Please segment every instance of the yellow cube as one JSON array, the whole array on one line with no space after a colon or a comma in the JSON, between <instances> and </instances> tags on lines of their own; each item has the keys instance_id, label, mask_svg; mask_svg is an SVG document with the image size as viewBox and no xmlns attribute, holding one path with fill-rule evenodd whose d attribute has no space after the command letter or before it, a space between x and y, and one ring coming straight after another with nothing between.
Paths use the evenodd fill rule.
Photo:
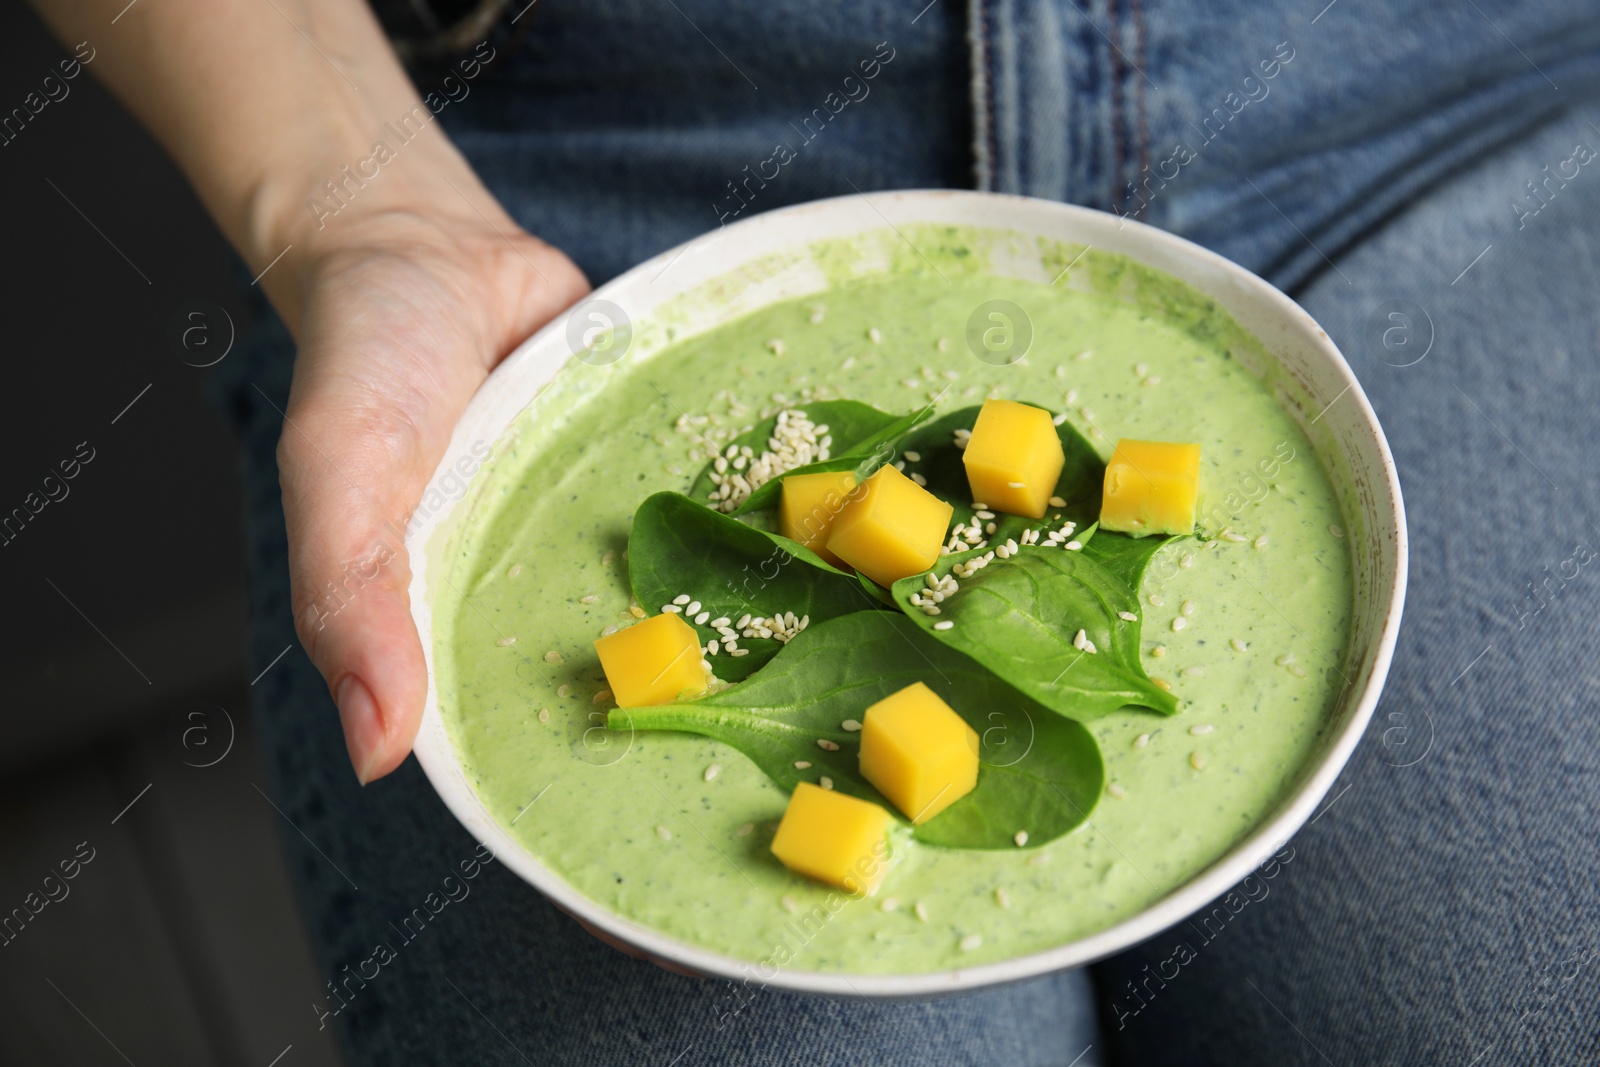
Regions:
<instances>
[{"instance_id":1,"label":"yellow cube","mask_svg":"<svg viewBox=\"0 0 1600 1067\"><path fill-rule=\"evenodd\" d=\"M796 787L771 844L771 851L792 871L839 887L854 895L872 894L888 871L888 852L885 834L893 821L890 813L877 804L803 782Z\"/></svg>"},{"instance_id":2,"label":"yellow cube","mask_svg":"<svg viewBox=\"0 0 1600 1067\"><path fill-rule=\"evenodd\" d=\"M1042 518L1065 463L1064 453L1050 413L1038 407L1001 399L989 399L983 404L962 457L974 501L985 503L990 508L1026 517Z\"/></svg>"},{"instance_id":3,"label":"yellow cube","mask_svg":"<svg viewBox=\"0 0 1600 1067\"><path fill-rule=\"evenodd\" d=\"M1100 528L1139 536L1155 534L1189 534L1194 528L1199 474L1200 448L1198 444L1157 442L1123 439L1118 442L1106 469L1100 518Z\"/></svg>"},{"instance_id":4,"label":"yellow cube","mask_svg":"<svg viewBox=\"0 0 1600 1067\"><path fill-rule=\"evenodd\" d=\"M707 686L698 633L676 613L665 613L645 620L594 642L610 688L618 706L622 708L669 703L702 695Z\"/></svg>"},{"instance_id":5,"label":"yellow cube","mask_svg":"<svg viewBox=\"0 0 1600 1067\"><path fill-rule=\"evenodd\" d=\"M779 513L779 530L782 535L807 547L836 567L843 563L827 546L827 540L836 516L849 500L849 495L857 485L854 473L846 471L789 476L781 484L782 498Z\"/></svg>"},{"instance_id":6,"label":"yellow cube","mask_svg":"<svg viewBox=\"0 0 1600 1067\"><path fill-rule=\"evenodd\" d=\"M859 765L863 776L916 824L924 823L975 788L979 766L979 739L977 733L932 690L919 681L870 706L863 717Z\"/></svg>"},{"instance_id":7,"label":"yellow cube","mask_svg":"<svg viewBox=\"0 0 1600 1067\"><path fill-rule=\"evenodd\" d=\"M826 547L839 558L885 588L901 578L928 570L937 560L948 531L954 509L890 465L883 467L866 480L834 518Z\"/></svg>"}]
</instances>

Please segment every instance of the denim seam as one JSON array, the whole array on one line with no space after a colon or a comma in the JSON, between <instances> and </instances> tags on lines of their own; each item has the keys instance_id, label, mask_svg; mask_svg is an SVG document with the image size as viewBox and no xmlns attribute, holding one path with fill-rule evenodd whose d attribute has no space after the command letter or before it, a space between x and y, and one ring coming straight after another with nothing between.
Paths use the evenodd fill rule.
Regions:
<instances>
[{"instance_id":1,"label":"denim seam","mask_svg":"<svg viewBox=\"0 0 1600 1067\"><path fill-rule=\"evenodd\" d=\"M1124 74L1121 49L1119 43L1121 14L1117 0L1107 0L1107 31L1106 40L1110 70L1110 113L1113 156L1109 177L1110 191L1109 204L1114 207L1117 203L1122 181L1126 148L1126 135L1124 113L1126 105L1122 82Z\"/></svg>"},{"instance_id":2,"label":"denim seam","mask_svg":"<svg viewBox=\"0 0 1600 1067\"><path fill-rule=\"evenodd\" d=\"M1148 171L1149 161L1150 138L1145 89L1146 78L1146 35L1141 0L1130 0L1135 38L1135 76L1134 87L1137 118L1138 167L1132 179L1137 182L1140 175ZM1145 206L1142 202L1135 216L1142 221Z\"/></svg>"},{"instance_id":3,"label":"denim seam","mask_svg":"<svg viewBox=\"0 0 1600 1067\"><path fill-rule=\"evenodd\" d=\"M974 129L973 145L975 187L981 191L994 191L996 184L998 147L994 94L993 50L989 32L988 0L973 0L969 15L969 41L971 53L972 77L971 91Z\"/></svg>"}]
</instances>

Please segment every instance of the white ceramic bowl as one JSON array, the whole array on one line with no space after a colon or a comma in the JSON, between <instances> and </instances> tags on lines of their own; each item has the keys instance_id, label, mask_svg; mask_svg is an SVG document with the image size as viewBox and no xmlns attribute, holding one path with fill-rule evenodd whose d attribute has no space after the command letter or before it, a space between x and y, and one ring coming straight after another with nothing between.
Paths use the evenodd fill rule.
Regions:
<instances>
[{"instance_id":1,"label":"white ceramic bowl","mask_svg":"<svg viewBox=\"0 0 1600 1067\"><path fill-rule=\"evenodd\" d=\"M1042 200L958 191L910 191L831 199L762 214L708 234L633 268L524 343L495 370L464 413L446 456L464 455L473 442L495 441L569 359L597 299L622 307L632 322L632 345L658 348L668 341L654 313L673 302L677 336L709 329L777 300L801 297L824 287L821 273L806 260L805 249L811 242L924 223L949 224L1090 245L1164 271L1212 298L1261 341L1275 364L1249 368L1267 380L1305 430L1337 493L1348 533L1354 584L1352 623L1344 672L1350 682L1340 695L1323 738L1276 809L1207 869L1136 915L1093 935L1040 952L982 966L910 975L859 975L781 970L768 985L822 994L903 997L968 990L1090 963L1141 942L1204 907L1262 864L1312 815L1361 737L1377 702L1396 640L1406 583L1407 539L1397 471L1374 413L1344 358L1309 314L1252 273L1202 248L1157 229L1104 213ZM488 812L468 782L441 718L432 679L431 605L436 594L424 546L431 534L474 498L471 494L412 525L408 541L413 563L411 602L430 668L430 689L414 752L449 809L508 866L565 910L654 956L705 974L742 979L739 960L691 945L618 916L580 894L513 838ZM1025 254L995 269L1038 280L1042 267ZM701 296L687 321L681 313L686 294Z\"/></svg>"}]
</instances>

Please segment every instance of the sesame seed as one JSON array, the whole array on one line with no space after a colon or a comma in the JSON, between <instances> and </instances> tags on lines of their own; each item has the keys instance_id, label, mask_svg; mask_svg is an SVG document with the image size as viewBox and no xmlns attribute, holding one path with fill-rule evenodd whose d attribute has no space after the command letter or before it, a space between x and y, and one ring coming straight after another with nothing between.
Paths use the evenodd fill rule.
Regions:
<instances>
[{"instance_id":1,"label":"sesame seed","mask_svg":"<svg viewBox=\"0 0 1600 1067\"><path fill-rule=\"evenodd\" d=\"M1162 690L1170 692L1172 687L1170 682L1163 678L1151 676L1151 682Z\"/></svg>"},{"instance_id":2,"label":"sesame seed","mask_svg":"<svg viewBox=\"0 0 1600 1067\"><path fill-rule=\"evenodd\" d=\"M907 461L915 463L920 461L922 457L919 452L912 450L908 450L904 452L904 456Z\"/></svg>"},{"instance_id":3,"label":"sesame seed","mask_svg":"<svg viewBox=\"0 0 1600 1067\"><path fill-rule=\"evenodd\" d=\"M1248 651L1248 645L1240 639L1236 638L1231 638L1230 643L1231 647L1236 651L1240 652L1244 652Z\"/></svg>"},{"instance_id":4,"label":"sesame seed","mask_svg":"<svg viewBox=\"0 0 1600 1067\"><path fill-rule=\"evenodd\" d=\"M962 938L959 944L960 951L969 952L978 949L983 944L983 938L981 934L974 933Z\"/></svg>"},{"instance_id":5,"label":"sesame seed","mask_svg":"<svg viewBox=\"0 0 1600 1067\"><path fill-rule=\"evenodd\" d=\"M1083 649L1084 653L1092 655L1097 654L1097 648L1093 641L1085 638Z\"/></svg>"},{"instance_id":6,"label":"sesame seed","mask_svg":"<svg viewBox=\"0 0 1600 1067\"><path fill-rule=\"evenodd\" d=\"M1010 906L1011 902L1008 894L1004 887L996 887L994 890L995 903L1000 907L1007 910Z\"/></svg>"},{"instance_id":7,"label":"sesame seed","mask_svg":"<svg viewBox=\"0 0 1600 1067\"><path fill-rule=\"evenodd\" d=\"M794 913L798 912L798 904L789 895L784 895L780 897L779 905L787 912Z\"/></svg>"},{"instance_id":8,"label":"sesame seed","mask_svg":"<svg viewBox=\"0 0 1600 1067\"><path fill-rule=\"evenodd\" d=\"M1019 547L1017 543L1014 539L1007 539L1005 546L1011 554L1015 554L1019 551Z\"/></svg>"},{"instance_id":9,"label":"sesame seed","mask_svg":"<svg viewBox=\"0 0 1600 1067\"><path fill-rule=\"evenodd\" d=\"M1330 533L1337 539L1342 539L1344 536L1344 531L1342 527L1336 524L1330 524L1328 528Z\"/></svg>"},{"instance_id":10,"label":"sesame seed","mask_svg":"<svg viewBox=\"0 0 1600 1067\"><path fill-rule=\"evenodd\" d=\"M663 825L657 825L655 829L658 836L664 841L670 841L673 836L671 831Z\"/></svg>"},{"instance_id":11,"label":"sesame seed","mask_svg":"<svg viewBox=\"0 0 1600 1067\"><path fill-rule=\"evenodd\" d=\"M682 611L682 607L675 605L670 604L664 605L660 609L663 614L680 614Z\"/></svg>"},{"instance_id":12,"label":"sesame seed","mask_svg":"<svg viewBox=\"0 0 1600 1067\"><path fill-rule=\"evenodd\" d=\"M1185 617L1189 617L1193 615L1196 607L1193 601L1186 599L1183 603L1180 609L1180 613Z\"/></svg>"},{"instance_id":13,"label":"sesame seed","mask_svg":"<svg viewBox=\"0 0 1600 1067\"><path fill-rule=\"evenodd\" d=\"M1304 668L1297 664L1290 664L1288 667L1289 672L1299 678L1304 678L1308 675Z\"/></svg>"},{"instance_id":14,"label":"sesame seed","mask_svg":"<svg viewBox=\"0 0 1600 1067\"><path fill-rule=\"evenodd\" d=\"M1063 546L1065 550L1072 551L1080 551L1083 546L1081 542L1076 540L1070 540Z\"/></svg>"},{"instance_id":15,"label":"sesame seed","mask_svg":"<svg viewBox=\"0 0 1600 1067\"><path fill-rule=\"evenodd\" d=\"M1019 489L1026 488L1025 483L1017 481L1008 481L1007 486L1014 489Z\"/></svg>"},{"instance_id":16,"label":"sesame seed","mask_svg":"<svg viewBox=\"0 0 1600 1067\"><path fill-rule=\"evenodd\" d=\"M702 607L699 601L691 601L684 610L684 615L693 616L700 612ZM677 603L680 601L676 600L673 602Z\"/></svg>"},{"instance_id":17,"label":"sesame seed","mask_svg":"<svg viewBox=\"0 0 1600 1067\"><path fill-rule=\"evenodd\" d=\"M835 742L826 738L819 738L816 742L817 746L825 751L832 752L840 751L840 746Z\"/></svg>"},{"instance_id":18,"label":"sesame seed","mask_svg":"<svg viewBox=\"0 0 1600 1067\"><path fill-rule=\"evenodd\" d=\"M808 769L813 765L810 761L802 760L796 760L793 765L795 769L803 770Z\"/></svg>"},{"instance_id":19,"label":"sesame seed","mask_svg":"<svg viewBox=\"0 0 1600 1067\"><path fill-rule=\"evenodd\" d=\"M1158 594L1153 593L1148 596L1149 603L1153 606L1164 606L1165 602L1164 598Z\"/></svg>"},{"instance_id":20,"label":"sesame seed","mask_svg":"<svg viewBox=\"0 0 1600 1067\"><path fill-rule=\"evenodd\" d=\"M895 911L899 905L898 899L894 897L886 897L880 904L880 910L887 913Z\"/></svg>"},{"instance_id":21,"label":"sesame seed","mask_svg":"<svg viewBox=\"0 0 1600 1067\"><path fill-rule=\"evenodd\" d=\"M990 521L983 526L983 533L989 535L993 535L997 529L996 522Z\"/></svg>"},{"instance_id":22,"label":"sesame seed","mask_svg":"<svg viewBox=\"0 0 1600 1067\"><path fill-rule=\"evenodd\" d=\"M744 823L734 831L736 837L742 837L749 836L754 830L754 823Z\"/></svg>"},{"instance_id":23,"label":"sesame seed","mask_svg":"<svg viewBox=\"0 0 1600 1067\"><path fill-rule=\"evenodd\" d=\"M741 648L730 650L730 655L734 657L742 657L749 654L749 649Z\"/></svg>"},{"instance_id":24,"label":"sesame seed","mask_svg":"<svg viewBox=\"0 0 1600 1067\"><path fill-rule=\"evenodd\" d=\"M1254 549L1260 549L1265 547L1269 541L1268 535L1263 534L1259 536L1254 540L1253 545Z\"/></svg>"},{"instance_id":25,"label":"sesame seed","mask_svg":"<svg viewBox=\"0 0 1600 1067\"><path fill-rule=\"evenodd\" d=\"M1232 543L1246 543L1249 539L1247 536L1228 530L1219 535L1221 539L1226 540Z\"/></svg>"},{"instance_id":26,"label":"sesame seed","mask_svg":"<svg viewBox=\"0 0 1600 1067\"><path fill-rule=\"evenodd\" d=\"M833 780L827 776L820 776L819 781L820 788L827 790L833 790Z\"/></svg>"},{"instance_id":27,"label":"sesame seed","mask_svg":"<svg viewBox=\"0 0 1600 1067\"><path fill-rule=\"evenodd\" d=\"M704 625L708 623L710 619L710 611L702 611L697 615L696 615L694 620L697 625Z\"/></svg>"},{"instance_id":28,"label":"sesame seed","mask_svg":"<svg viewBox=\"0 0 1600 1067\"><path fill-rule=\"evenodd\" d=\"M543 658L545 662L553 664L559 664L563 662L563 658L559 652L554 650L551 650L544 653Z\"/></svg>"},{"instance_id":29,"label":"sesame seed","mask_svg":"<svg viewBox=\"0 0 1600 1067\"><path fill-rule=\"evenodd\" d=\"M741 629L746 627L750 624L752 616L746 612L735 625L736 628Z\"/></svg>"},{"instance_id":30,"label":"sesame seed","mask_svg":"<svg viewBox=\"0 0 1600 1067\"><path fill-rule=\"evenodd\" d=\"M1149 744L1151 735L1147 733L1142 733L1133 741L1133 748L1144 748Z\"/></svg>"},{"instance_id":31,"label":"sesame seed","mask_svg":"<svg viewBox=\"0 0 1600 1067\"><path fill-rule=\"evenodd\" d=\"M1280 666L1287 666L1293 663L1295 658L1294 653L1291 651L1282 655L1275 660L1275 663Z\"/></svg>"},{"instance_id":32,"label":"sesame seed","mask_svg":"<svg viewBox=\"0 0 1600 1067\"><path fill-rule=\"evenodd\" d=\"M1058 496L1051 496L1048 501L1049 506L1056 508L1064 508L1066 505L1066 501L1062 498Z\"/></svg>"},{"instance_id":33,"label":"sesame seed","mask_svg":"<svg viewBox=\"0 0 1600 1067\"><path fill-rule=\"evenodd\" d=\"M514 636L506 636L497 639L496 644L500 647L507 647L513 645L518 639Z\"/></svg>"},{"instance_id":34,"label":"sesame seed","mask_svg":"<svg viewBox=\"0 0 1600 1067\"><path fill-rule=\"evenodd\" d=\"M1126 789L1116 782L1111 782L1106 785L1105 790L1108 795L1117 799L1123 798L1126 794Z\"/></svg>"},{"instance_id":35,"label":"sesame seed","mask_svg":"<svg viewBox=\"0 0 1600 1067\"><path fill-rule=\"evenodd\" d=\"M919 486L925 487L927 484L926 478L919 473L913 472L910 476L913 482Z\"/></svg>"},{"instance_id":36,"label":"sesame seed","mask_svg":"<svg viewBox=\"0 0 1600 1067\"><path fill-rule=\"evenodd\" d=\"M591 594L581 597L579 602L583 604L593 604L599 599L597 595Z\"/></svg>"},{"instance_id":37,"label":"sesame seed","mask_svg":"<svg viewBox=\"0 0 1600 1067\"><path fill-rule=\"evenodd\" d=\"M713 639L705 646L707 654L713 656L717 655L719 652L719 643L717 640Z\"/></svg>"},{"instance_id":38,"label":"sesame seed","mask_svg":"<svg viewBox=\"0 0 1600 1067\"><path fill-rule=\"evenodd\" d=\"M1194 555L1187 553L1180 557L1179 566L1186 569L1192 567L1194 563Z\"/></svg>"},{"instance_id":39,"label":"sesame seed","mask_svg":"<svg viewBox=\"0 0 1600 1067\"><path fill-rule=\"evenodd\" d=\"M980 508L973 513L975 518L981 520L991 520L996 518L995 512Z\"/></svg>"},{"instance_id":40,"label":"sesame seed","mask_svg":"<svg viewBox=\"0 0 1600 1067\"><path fill-rule=\"evenodd\" d=\"M710 625L720 631L728 627L731 621L729 617L723 616L711 621Z\"/></svg>"},{"instance_id":41,"label":"sesame seed","mask_svg":"<svg viewBox=\"0 0 1600 1067\"><path fill-rule=\"evenodd\" d=\"M1189 728L1189 733L1194 736L1204 736L1208 735L1214 731L1214 726L1210 724L1197 724Z\"/></svg>"},{"instance_id":42,"label":"sesame seed","mask_svg":"<svg viewBox=\"0 0 1600 1067\"><path fill-rule=\"evenodd\" d=\"M643 608L636 604L630 606L628 610L630 615L636 618L645 618L647 613L645 612Z\"/></svg>"},{"instance_id":43,"label":"sesame seed","mask_svg":"<svg viewBox=\"0 0 1600 1067\"><path fill-rule=\"evenodd\" d=\"M1206 760L1204 754L1198 751L1193 751L1189 757L1189 764L1196 770L1202 770L1206 764Z\"/></svg>"},{"instance_id":44,"label":"sesame seed","mask_svg":"<svg viewBox=\"0 0 1600 1067\"><path fill-rule=\"evenodd\" d=\"M550 719L550 714L549 709L546 707L540 709L537 716L538 720L542 723L548 723Z\"/></svg>"},{"instance_id":45,"label":"sesame seed","mask_svg":"<svg viewBox=\"0 0 1600 1067\"><path fill-rule=\"evenodd\" d=\"M602 554L601 560L603 566L610 566L616 560L616 554L615 550L608 550Z\"/></svg>"},{"instance_id":46,"label":"sesame seed","mask_svg":"<svg viewBox=\"0 0 1600 1067\"><path fill-rule=\"evenodd\" d=\"M1076 633L1073 639L1073 647L1079 650L1083 650L1087 639L1086 631L1080 628Z\"/></svg>"},{"instance_id":47,"label":"sesame seed","mask_svg":"<svg viewBox=\"0 0 1600 1067\"><path fill-rule=\"evenodd\" d=\"M1029 836L1027 830L1018 830L1014 836L1013 839L1018 848L1026 846Z\"/></svg>"},{"instance_id":48,"label":"sesame seed","mask_svg":"<svg viewBox=\"0 0 1600 1067\"><path fill-rule=\"evenodd\" d=\"M1188 619L1181 615L1172 619L1171 628L1173 632L1180 632L1185 629L1188 624Z\"/></svg>"},{"instance_id":49,"label":"sesame seed","mask_svg":"<svg viewBox=\"0 0 1600 1067\"><path fill-rule=\"evenodd\" d=\"M1138 616L1132 612L1124 611L1119 611L1118 614L1119 618L1125 621L1134 622L1138 621Z\"/></svg>"},{"instance_id":50,"label":"sesame seed","mask_svg":"<svg viewBox=\"0 0 1600 1067\"><path fill-rule=\"evenodd\" d=\"M775 338L770 340L766 343L766 347L770 350L775 357L780 357L784 355L786 347L782 339Z\"/></svg>"},{"instance_id":51,"label":"sesame seed","mask_svg":"<svg viewBox=\"0 0 1600 1067\"><path fill-rule=\"evenodd\" d=\"M851 369L856 365L857 361L856 356L851 356L843 360L839 369L847 371Z\"/></svg>"},{"instance_id":52,"label":"sesame seed","mask_svg":"<svg viewBox=\"0 0 1600 1067\"><path fill-rule=\"evenodd\" d=\"M522 572L522 565L519 563L514 563L506 570L506 578L515 578Z\"/></svg>"},{"instance_id":53,"label":"sesame seed","mask_svg":"<svg viewBox=\"0 0 1600 1067\"><path fill-rule=\"evenodd\" d=\"M882 338L881 330L876 327L871 327L867 332L868 339L874 344L880 343Z\"/></svg>"},{"instance_id":54,"label":"sesame seed","mask_svg":"<svg viewBox=\"0 0 1600 1067\"><path fill-rule=\"evenodd\" d=\"M988 510L988 506L986 502L972 501L971 506L974 511L975 512Z\"/></svg>"},{"instance_id":55,"label":"sesame seed","mask_svg":"<svg viewBox=\"0 0 1600 1067\"><path fill-rule=\"evenodd\" d=\"M600 703L612 699L613 695L609 688L603 688L596 692L592 699L592 703Z\"/></svg>"},{"instance_id":56,"label":"sesame seed","mask_svg":"<svg viewBox=\"0 0 1600 1067\"><path fill-rule=\"evenodd\" d=\"M568 684L563 684L557 688L557 696L564 698L571 696L572 687Z\"/></svg>"},{"instance_id":57,"label":"sesame seed","mask_svg":"<svg viewBox=\"0 0 1600 1067\"><path fill-rule=\"evenodd\" d=\"M1064 424L1067 420L1067 414L1063 412L1052 417L1052 424L1058 427Z\"/></svg>"},{"instance_id":58,"label":"sesame seed","mask_svg":"<svg viewBox=\"0 0 1600 1067\"><path fill-rule=\"evenodd\" d=\"M1141 386L1152 387L1160 384L1162 379L1159 375L1150 375L1141 381Z\"/></svg>"},{"instance_id":59,"label":"sesame seed","mask_svg":"<svg viewBox=\"0 0 1600 1067\"><path fill-rule=\"evenodd\" d=\"M710 782L717 778L721 770L720 765L712 763L705 769L703 777L705 782Z\"/></svg>"},{"instance_id":60,"label":"sesame seed","mask_svg":"<svg viewBox=\"0 0 1600 1067\"><path fill-rule=\"evenodd\" d=\"M941 631L952 629L954 625L953 621L945 620L934 624L934 629Z\"/></svg>"},{"instance_id":61,"label":"sesame seed","mask_svg":"<svg viewBox=\"0 0 1600 1067\"><path fill-rule=\"evenodd\" d=\"M1167 648L1163 645L1157 644L1151 648L1150 655L1157 658L1164 657L1167 653Z\"/></svg>"}]
</instances>

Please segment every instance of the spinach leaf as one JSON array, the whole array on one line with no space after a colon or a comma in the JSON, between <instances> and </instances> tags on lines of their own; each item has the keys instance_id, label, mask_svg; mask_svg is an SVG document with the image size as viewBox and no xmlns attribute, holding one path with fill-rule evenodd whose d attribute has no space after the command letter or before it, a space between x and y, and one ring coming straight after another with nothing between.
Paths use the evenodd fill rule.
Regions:
<instances>
[{"instance_id":1,"label":"spinach leaf","mask_svg":"<svg viewBox=\"0 0 1600 1067\"><path fill-rule=\"evenodd\" d=\"M790 410L802 410L815 425L827 427L831 442L828 459L800 466L768 480L730 513L740 515L776 505L782 479L790 475L855 470L862 479L871 473L889 453L876 455L881 447L908 432L931 414L931 405L905 416L897 416L854 400L815 401L795 406ZM767 450L778 421L776 414L728 443L751 448L758 456ZM709 502L715 486L711 479L714 461L703 468L690 489L689 496L696 501Z\"/></svg>"},{"instance_id":2,"label":"spinach leaf","mask_svg":"<svg viewBox=\"0 0 1600 1067\"><path fill-rule=\"evenodd\" d=\"M768 618L779 612L792 612L797 618L810 615L811 625L839 615L880 606L863 591L856 575L839 570L796 542L752 527L695 502L680 494L662 491L647 498L635 513L629 540L628 558L630 583L639 605L652 614L684 592L701 602L711 621L724 616L736 623L745 613ZM777 639L739 638L739 646L750 651L740 658L723 653L711 658L715 675L725 680L739 680L753 673L783 646ZM702 644L721 637L715 628L687 619L698 631Z\"/></svg>"},{"instance_id":3,"label":"spinach leaf","mask_svg":"<svg viewBox=\"0 0 1600 1067\"><path fill-rule=\"evenodd\" d=\"M1008 559L996 558L970 578L958 579L961 589L941 602L939 616L929 616L910 602L910 595L926 592L923 574L895 582L892 594L911 620L939 641L972 657L1004 680L1063 716L1087 722L1130 704L1171 715L1178 709L1175 697L1152 682L1141 664L1138 582L1146 565L1165 539L1152 537L1136 539L1101 531L1080 551L1026 545ZM941 557L932 572L941 577L979 553L975 551ZM1096 649L1093 654L1074 645L1080 628ZM948 629L933 629L940 622L953 623Z\"/></svg>"},{"instance_id":4,"label":"spinach leaf","mask_svg":"<svg viewBox=\"0 0 1600 1067\"><path fill-rule=\"evenodd\" d=\"M860 734L841 729L844 719L860 720L867 707L913 682L923 681L964 718L981 737L980 768L976 789L913 831L920 842L953 848L1014 849L1017 831L1028 832L1027 847L1041 846L1081 825L1097 802L1104 784L1104 766L1095 739L1081 724L1059 717L970 659L939 644L904 616L869 610L813 625L791 641L763 670L741 684L688 703L612 710L607 723L612 728L680 730L714 738L740 750L786 791L827 774L838 790L896 809L861 777L858 766ZM819 739L838 746L833 752L819 747Z\"/></svg>"},{"instance_id":5,"label":"spinach leaf","mask_svg":"<svg viewBox=\"0 0 1600 1067\"><path fill-rule=\"evenodd\" d=\"M1065 463L1053 495L1065 500L1065 507L1048 509L1045 519L1035 520L1013 515L999 515L995 521L998 529L987 538L991 547L1010 538L1019 539L1023 530L1033 528L1057 528L1070 519L1081 528L1098 519L1106 465L1092 445L1067 422L1055 428L1065 455ZM955 507L953 521L965 524L973 519L972 498L961 451L954 443L954 432L959 429L972 429L981 406L973 406L950 412L903 437L899 444L900 452L917 454L920 460L908 463L905 470L923 475L928 490Z\"/></svg>"}]
</instances>

